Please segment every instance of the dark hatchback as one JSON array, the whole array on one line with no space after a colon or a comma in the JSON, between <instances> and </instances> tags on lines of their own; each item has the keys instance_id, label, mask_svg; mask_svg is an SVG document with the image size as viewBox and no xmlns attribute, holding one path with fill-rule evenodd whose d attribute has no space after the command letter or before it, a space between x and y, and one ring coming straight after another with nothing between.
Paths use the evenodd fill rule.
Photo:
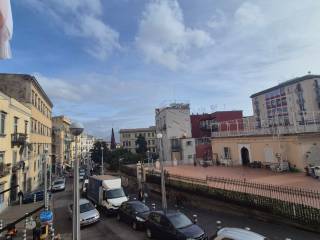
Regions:
<instances>
[{"instance_id":1,"label":"dark hatchback","mask_svg":"<svg viewBox=\"0 0 320 240\"><path fill-rule=\"evenodd\" d=\"M146 233L148 238L153 238L171 240L207 240L208 238L206 233L196 224L191 221L187 216L180 212L176 211L168 211L166 214L162 211L155 211L150 213L148 218L145 224L146 226Z\"/></svg>"},{"instance_id":2,"label":"dark hatchback","mask_svg":"<svg viewBox=\"0 0 320 240\"><path fill-rule=\"evenodd\" d=\"M130 224L134 230L140 229L144 228L145 222L150 212L150 210L148 206L147 206L143 203L139 201L128 201L123 203L120 207L118 211L117 216L118 221L123 221Z\"/></svg>"},{"instance_id":3,"label":"dark hatchback","mask_svg":"<svg viewBox=\"0 0 320 240\"><path fill-rule=\"evenodd\" d=\"M34 202L34 198L36 201L36 202L44 200L44 190L37 190L39 191L29 192L31 193L26 193L23 198L23 203L25 204ZM51 195L49 192L49 197L50 199Z\"/></svg>"}]
</instances>

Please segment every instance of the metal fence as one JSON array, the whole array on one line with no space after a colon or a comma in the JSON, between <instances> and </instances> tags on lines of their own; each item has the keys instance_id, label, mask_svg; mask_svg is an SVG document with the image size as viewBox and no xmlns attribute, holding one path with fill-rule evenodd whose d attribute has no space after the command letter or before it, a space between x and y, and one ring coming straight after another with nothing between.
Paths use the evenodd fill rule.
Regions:
<instances>
[{"instance_id":1,"label":"metal fence","mask_svg":"<svg viewBox=\"0 0 320 240\"><path fill-rule=\"evenodd\" d=\"M300 223L316 226L320 224L320 191L301 189L292 187L258 183L244 180L236 179L215 177L195 178L177 175L173 175L166 172L166 185L173 188L210 198L221 200L239 205L248 207L272 213L276 215L284 217ZM160 184L160 174L156 171L148 171L147 176L147 182Z\"/></svg>"}]
</instances>

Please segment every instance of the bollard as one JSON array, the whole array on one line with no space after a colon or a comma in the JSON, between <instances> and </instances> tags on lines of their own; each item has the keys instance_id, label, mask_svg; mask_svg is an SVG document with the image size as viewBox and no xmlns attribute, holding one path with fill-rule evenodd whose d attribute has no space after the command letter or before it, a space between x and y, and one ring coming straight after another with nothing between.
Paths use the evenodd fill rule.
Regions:
<instances>
[{"instance_id":1,"label":"bollard","mask_svg":"<svg viewBox=\"0 0 320 240\"><path fill-rule=\"evenodd\" d=\"M55 236L54 232L54 228L52 228L51 233L51 239L54 240Z\"/></svg>"},{"instance_id":2,"label":"bollard","mask_svg":"<svg viewBox=\"0 0 320 240\"><path fill-rule=\"evenodd\" d=\"M34 204L36 201L36 194L34 194Z\"/></svg>"},{"instance_id":3,"label":"bollard","mask_svg":"<svg viewBox=\"0 0 320 240\"><path fill-rule=\"evenodd\" d=\"M222 222L218 220L219 221L216 221L217 230L220 230L222 227Z\"/></svg>"},{"instance_id":4,"label":"bollard","mask_svg":"<svg viewBox=\"0 0 320 240\"><path fill-rule=\"evenodd\" d=\"M152 209L155 210L156 210L156 204L154 203L152 203Z\"/></svg>"},{"instance_id":5,"label":"bollard","mask_svg":"<svg viewBox=\"0 0 320 240\"><path fill-rule=\"evenodd\" d=\"M3 228L3 220L0 220L0 230L4 229ZM2 232L0 232L0 239L2 236Z\"/></svg>"},{"instance_id":6,"label":"bollard","mask_svg":"<svg viewBox=\"0 0 320 240\"><path fill-rule=\"evenodd\" d=\"M245 230L250 231L252 230L248 227L245 227Z\"/></svg>"},{"instance_id":7,"label":"bollard","mask_svg":"<svg viewBox=\"0 0 320 240\"><path fill-rule=\"evenodd\" d=\"M198 221L197 216L195 213L193 216L193 220L194 224L197 224Z\"/></svg>"}]
</instances>

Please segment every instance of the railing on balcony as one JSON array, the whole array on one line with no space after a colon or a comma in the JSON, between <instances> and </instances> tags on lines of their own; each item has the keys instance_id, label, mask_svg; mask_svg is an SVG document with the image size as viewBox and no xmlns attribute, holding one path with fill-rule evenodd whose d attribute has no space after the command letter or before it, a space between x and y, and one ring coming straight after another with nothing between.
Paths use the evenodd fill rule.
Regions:
<instances>
[{"instance_id":1,"label":"railing on balcony","mask_svg":"<svg viewBox=\"0 0 320 240\"><path fill-rule=\"evenodd\" d=\"M0 178L4 177L10 174L11 168L11 164L8 164L0 163Z\"/></svg>"},{"instance_id":2,"label":"railing on balcony","mask_svg":"<svg viewBox=\"0 0 320 240\"><path fill-rule=\"evenodd\" d=\"M27 134L21 133L14 133L12 134L11 135L11 142L12 146L19 146L24 145L27 139Z\"/></svg>"},{"instance_id":3,"label":"railing on balcony","mask_svg":"<svg viewBox=\"0 0 320 240\"><path fill-rule=\"evenodd\" d=\"M297 113L289 113L286 115L282 115L276 116L271 119L265 120L261 119L258 121L255 119L241 119L217 123L216 127L217 131L212 131L211 134L212 137L224 137L241 136L264 135L276 135L287 134L320 132L320 112L301 112Z\"/></svg>"}]
</instances>

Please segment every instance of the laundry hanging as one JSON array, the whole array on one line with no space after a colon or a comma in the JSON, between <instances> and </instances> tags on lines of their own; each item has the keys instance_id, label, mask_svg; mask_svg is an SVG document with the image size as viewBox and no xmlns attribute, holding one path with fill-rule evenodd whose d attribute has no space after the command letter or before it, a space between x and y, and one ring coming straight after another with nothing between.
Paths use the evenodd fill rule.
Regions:
<instances>
[{"instance_id":1,"label":"laundry hanging","mask_svg":"<svg viewBox=\"0 0 320 240\"><path fill-rule=\"evenodd\" d=\"M10 0L0 0L0 59L6 59L11 58L11 54L10 41L12 37L13 29L13 24Z\"/></svg>"}]
</instances>

